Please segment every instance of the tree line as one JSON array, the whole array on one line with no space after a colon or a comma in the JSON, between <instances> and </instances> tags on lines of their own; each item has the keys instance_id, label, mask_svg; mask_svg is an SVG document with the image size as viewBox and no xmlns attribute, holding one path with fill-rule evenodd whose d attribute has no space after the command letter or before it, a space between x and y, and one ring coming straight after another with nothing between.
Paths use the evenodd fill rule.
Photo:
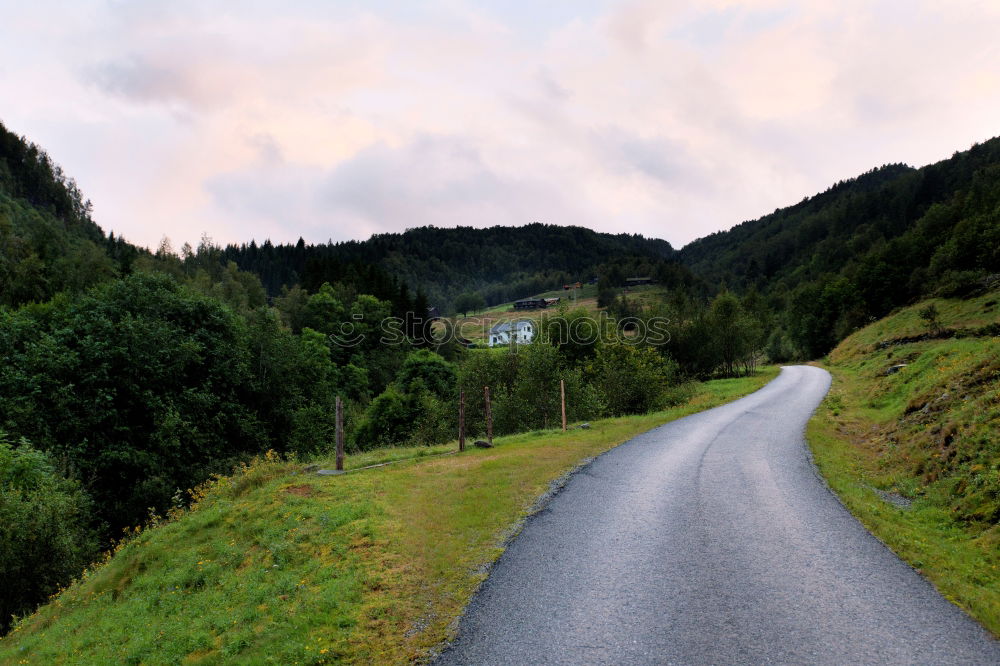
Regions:
<instances>
[{"instance_id":1,"label":"tree line","mask_svg":"<svg viewBox=\"0 0 1000 666\"><path fill-rule=\"evenodd\" d=\"M519 227L495 227L483 229L468 227L449 228L423 227L396 233L377 234L367 240L308 245L301 238L296 244L248 243L223 248L223 260L234 261L241 269L258 274L270 294L276 295L284 285L299 283L309 289L319 285L312 275L320 265L376 265L401 282L423 290L432 305L451 312L455 297L464 292L478 292L490 306L596 276L599 266L610 258L625 256L661 261L673 257L674 249L665 241L632 234L605 234L583 228L534 223Z\"/></svg>"}]
</instances>

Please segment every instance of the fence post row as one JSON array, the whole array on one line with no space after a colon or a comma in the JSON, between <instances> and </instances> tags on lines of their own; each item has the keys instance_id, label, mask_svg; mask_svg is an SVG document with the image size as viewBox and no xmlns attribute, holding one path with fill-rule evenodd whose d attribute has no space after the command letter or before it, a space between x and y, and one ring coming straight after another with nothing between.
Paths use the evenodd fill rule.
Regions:
<instances>
[{"instance_id":1,"label":"fence post row","mask_svg":"<svg viewBox=\"0 0 1000 666\"><path fill-rule=\"evenodd\" d=\"M560 381L561 406L562 428L563 432L567 430L566 404L565 391L565 384L563 378Z\"/></svg>"},{"instance_id":2,"label":"fence post row","mask_svg":"<svg viewBox=\"0 0 1000 666\"><path fill-rule=\"evenodd\" d=\"M493 443L493 423L492 418L490 397L489 386L484 387L485 406L485 410L487 433L487 441L491 446Z\"/></svg>"},{"instance_id":3,"label":"fence post row","mask_svg":"<svg viewBox=\"0 0 1000 666\"><path fill-rule=\"evenodd\" d=\"M459 401L459 420L458 424L459 430L459 450L460 452L465 450L465 397L464 390L460 390Z\"/></svg>"},{"instance_id":4,"label":"fence post row","mask_svg":"<svg viewBox=\"0 0 1000 666\"><path fill-rule=\"evenodd\" d=\"M344 438L343 415L343 404L341 398L337 395L336 402L336 415L335 419L336 425L336 470L342 471L344 467Z\"/></svg>"}]
</instances>

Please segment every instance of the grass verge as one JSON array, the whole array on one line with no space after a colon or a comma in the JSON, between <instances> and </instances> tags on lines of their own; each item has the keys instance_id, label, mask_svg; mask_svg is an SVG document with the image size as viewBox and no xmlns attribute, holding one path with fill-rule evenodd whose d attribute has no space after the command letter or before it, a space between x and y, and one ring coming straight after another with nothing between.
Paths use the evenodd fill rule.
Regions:
<instances>
[{"instance_id":1,"label":"grass verge","mask_svg":"<svg viewBox=\"0 0 1000 666\"><path fill-rule=\"evenodd\" d=\"M194 509L129 541L104 565L90 572L0 641L2 663L239 663L243 664L402 663L425 658L454 631L454 622L510 536L548 485L581 462L665 422L730 401L755 390L777 375L777 368L766 368L755 377L704 383L686 404L659 413L595 421L589 429L535 432L497 439L497 448L427 459L426 448L374 452L349 459L352 467L394 460L394 465L327 478L301 473L302 465L263 459L209 486Z\"/></svg>"},{"instance_id":2,"label":"grass verge","mask_svg":"<svg viewBox=\"0 0 1000 666\"><path fill-rule=\"evenodd\" d=\"M834 376L832 389L808 427L807 436L819 470L852 513L896 553L929 579L945 597L962 607L996 635L1000 636L1000 379L1000 346L996 338L932 339L885 346L884 342L921 333L918 313L925 303L903 310L851 336L833 351L826 366ZM996 293L975 300L936 300L947 327L976 326L998 320ZM890 367L906 364L896 372L889 373Z\"/></svg>"}]
</instances>

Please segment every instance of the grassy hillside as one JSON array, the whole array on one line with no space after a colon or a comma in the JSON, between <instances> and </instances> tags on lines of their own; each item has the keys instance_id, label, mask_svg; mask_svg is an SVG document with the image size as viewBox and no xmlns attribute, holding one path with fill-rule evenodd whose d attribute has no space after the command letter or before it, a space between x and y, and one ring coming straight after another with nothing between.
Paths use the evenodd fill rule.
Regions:
<instances>
[{"instance_id":1,"label":"grassy hillside","mask_svg":"<svg viewBox=\"0 0 1000 666\"><path fill-rule=\"evenodd\" d=\"M830 354L827 366L834 375L833 388L807 431L819 467L844 502L874 533L932 581L940 591L1000 636L1000 337L1000 292L995 291L971 300L936 299L900 310L850 336ZM939 313L939 322L932 326L919 314L932 303Z\"/></svg>"},{"instance_id":2,"label":"grassy hillside","mask_svg":"<svg viewBox=\"0 0 1000 666\"><path fill-rule=\"evenodd\" d=\"M464 338L480 343L484 342L491 327L505 321L529 319L537 321L546 315L551 316L558 315L558 308L550 308L543 310L515 310L511 301L473 313L466 317L457 316L450 319ZM560 305L571 309L582 308L595 317L604 309L598 306L597 285L585 285L576 291L575 296L571 290L553 290L525 296L525 298L550 298L557 297L562 299ZM644 304L662 300L666 292L665 288L655 285L644 285L628 289L628 297Z\"/></svg>"},{"instance_id":3,"label":"grassy hillside","mask_svg":"<svg viewBox=\"0 0 1000 666\"><path fill-rule=\"evenodd\" d=\"M774 367L753 378L704 383L689 404L660 413L595 422L590 429L536 432L499 439L494 449L431 457L455 447L372 451L349 461L351 467L400 459L398 464L331 477L305 473L301 464L262 459L201 491L195 508L140 534L0 641L0 662L7 663L360 663L403 663L426 655L454 632L454 621L522 521L550 485L584 460L664 422L729 401L760 387L778 372Z\"/></svg>"}]
</instances>

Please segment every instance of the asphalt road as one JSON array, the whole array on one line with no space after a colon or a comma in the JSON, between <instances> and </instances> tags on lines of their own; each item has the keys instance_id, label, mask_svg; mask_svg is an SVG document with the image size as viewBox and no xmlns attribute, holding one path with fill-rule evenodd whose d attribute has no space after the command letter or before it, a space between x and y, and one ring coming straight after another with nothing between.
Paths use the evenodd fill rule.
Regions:
<instances>
[{"instance_id":1,"label":"asphalt road","mask_svg":"<svg viewBox=\"0 0 1000 666\"><path fill-rule=\"evenodd\" d=\"M719 664L801 663L846 664L1000 664L1000 644L865 530L839 503L814 472L803 438L804 425L829 388L829 374L815 367L794 366L757 392L738 401L667 424L608 452L575 476L541 513L532 518L500 559L462 619L456 642L439 657L438 664Z\"/></svg>"}]
</instances>

